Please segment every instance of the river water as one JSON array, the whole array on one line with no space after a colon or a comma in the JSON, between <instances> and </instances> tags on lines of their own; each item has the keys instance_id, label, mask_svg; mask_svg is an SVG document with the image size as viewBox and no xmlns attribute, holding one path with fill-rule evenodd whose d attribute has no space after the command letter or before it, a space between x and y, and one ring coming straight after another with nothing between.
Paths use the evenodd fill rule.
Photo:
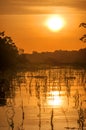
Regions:
<instances>
[{"instance_id":1,"label":"river water","mask_svg":"<svg viewBox=\"0 0 86 130\"><path fill-rule=\"evenodd\" d=\"M68 66L70 67L56 67L43 69L39 69L34 71L20 72L6 72L0 73L0 130L67 130L65 129L73 130L86 130L86 70L82 68L75 68Z\"/></svg>"}]
</instances>

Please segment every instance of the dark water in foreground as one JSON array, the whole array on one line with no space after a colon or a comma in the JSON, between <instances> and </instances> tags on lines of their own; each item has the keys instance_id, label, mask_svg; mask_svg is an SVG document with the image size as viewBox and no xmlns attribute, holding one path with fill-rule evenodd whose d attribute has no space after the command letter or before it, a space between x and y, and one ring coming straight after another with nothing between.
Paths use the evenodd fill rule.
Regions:
<instances>
[{"instance_id":1,"label":"dark water in foreground","mask_svg":"<svg viewBox=\"0 0 86 130\"><path fill-rule=\"evenodd\" d=\"M57 67L55 68L38 70L33 72L31 71L26 72L10 73L1 73L0 76L0 130L64 130L68 129L71 130L86 130L86 70L84 69L75 69L71 67L65 67L63 68Z\"/></svg>"}]
</instances>

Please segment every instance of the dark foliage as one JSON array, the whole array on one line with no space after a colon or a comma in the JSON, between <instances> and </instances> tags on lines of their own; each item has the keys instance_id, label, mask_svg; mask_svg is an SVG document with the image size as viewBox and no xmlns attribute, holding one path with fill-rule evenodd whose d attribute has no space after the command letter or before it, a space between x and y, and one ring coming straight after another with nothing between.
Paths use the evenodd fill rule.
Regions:
<instances>
[{"instance_id":1,"label":"dark foliage","mask_svg":"<svg viewBox=\"0 0 86 130\"><path fill-rule=\"evenodd\" d=\"M80 39L81 41L86 42L86 34L84 34ZM86 28L86 23L82 23L78 26L81 27L82 27Z\"/></svg>"},{"instance_id":2,"label":"dark foliage","mask_svg":"<svg viewBox=\"0 0 86 130\"><path fill-rule=\"evenodd\" d=\"M68 65L66 64L79 65L86 65L86 48L82 49L81 49L77 51L69 51L57 50L53 52L45 52L37 53L37 51L34 55L34 53L30 54L23 54L26 59L29 60L30 63L35 64L41 64L56 65L64 64Z\"/></svg>"},{"instance_id":3,"label":"dark foliage","mask_svg":"<svg viewBox=\"0 0 86 130\"><path fill-rule=\"evenodd\" d=\"M0 32L0 69L5 68L12 68L17 64L18 60L18 50L15 44L12 40L11 37L5 36L4 32Z\"/></svg>"},{"instance_id":4,"label":"dark foliage","mask_svg":"<svg viewBox=\"0 0 86 130\"><path fill-rule=\"evenodd\" d=\"M82 23L78 26L81 27L82 27L86 28L86 23Z\"/></svg>"}]
</instances>

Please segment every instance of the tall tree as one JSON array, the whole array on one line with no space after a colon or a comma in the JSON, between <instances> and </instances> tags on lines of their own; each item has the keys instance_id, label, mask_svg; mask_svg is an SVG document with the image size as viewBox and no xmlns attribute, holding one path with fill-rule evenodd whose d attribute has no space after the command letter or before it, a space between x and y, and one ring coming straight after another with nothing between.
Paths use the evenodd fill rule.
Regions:
<instances>
[{"instance_id":1,"label":"tall tree","mask_svg":"<svg viewBox=\"0 0 86 130\"><path fill-rule=\"evenodd\" d=\"M0 69L5 68L9 68L9 67L13 68L17 63L17 59L19 54L18 53L18 49L15 44L11 38L12 37L5 36L5 33L4 32L0 32Z\"/></svg>"}]
</instances>

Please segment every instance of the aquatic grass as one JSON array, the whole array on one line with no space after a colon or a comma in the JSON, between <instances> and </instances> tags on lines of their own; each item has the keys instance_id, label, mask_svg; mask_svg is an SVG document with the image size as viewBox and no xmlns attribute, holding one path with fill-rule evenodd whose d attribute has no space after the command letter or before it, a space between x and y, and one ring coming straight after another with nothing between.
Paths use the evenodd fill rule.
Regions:
<instances>
[{"instance_id":1,"label":"aquatic grass","mask_svg":"<svg viewBox=\"0 0 86 130\"><path fill-rule=\"evenodd\" d=\"M20 87L20 91L21 103L21 107L20 105L22 112L22 120L20 124L20 128L22 129L19 130L21 130L25 129L23 128L25 116L24 109L23 101L22 97L21 86Z\"/></svg>"},{"instance_id":2,"label":"aquatic grass","mask_svg":"<svg viewBox=\"0 0 86 130\"><path fill-rule=\"evenodd\" d=\"M15 112L12 100L10 98L9 101L7 103L7 112L6 110L7 121L9 126L9 130L10 130L11 127L11 130L14 130L14 120Z\"/></svg>"},{"instance_id":3,"label":"aquatic grass","mask_svg":"<svg viewBox=\"0 0 86 130\"><path fill-rule=\"evenodd\" d=\"M74 99L75 106L73 106L77 109L78 109L80 102L80 95L78 89L77 89L73 97Z\"/></svg>"},{"instance_id":4,"label":"aquatic grass","mask_svg":"<svg viewBox=\"0 0 86 130\"><path fill-rule=\"evenodd\" d=\"M84 123L85 119L84 116L84 112L82 108L80 106L80 109L78 111L78 118L77 122L79 125L79 130L84 130Z\"/></svg>"},{"instance_id":5,"label":"aquatic grass","mask_svg":"<svg viewBox=\"0 0 86 130\"><path fill-rule=\"evenodd\" d=\"M51 70L38 70L32 73L34 75L28 74L31 76L24 75L22 76L23 73L22 73L15 78L14 80L10 78L10 80L13 80L13 82L10 82L10 87L13 89L9 89L12 90L11 95L12 100L11 102L14 102L13 99L16 95L16 91L20 92L19 98L21 99L20 101L21 105L19 106L20 108L21 114L21 118L20 122L16 128L16 130L24 130L25 117L26 118L27 118L25 114L26 110L24 107L24 98L22 95L22 90L24 89L26 95L27 93L27 97L28 101L30 101L30 97L29 99L28 97L33 96L35 96L37 102L36 106L39 114L38 115L38 119L36 120L39 120L37 124L36 124L39 128L39 130L43 129L42 128L42 123L44 123L42 119L42 112L47 112L41 110L45 107L47 109L45 105L46 105L47 97L49 92L52 91L59 91L59 97L60 96L64 96L70 98L69 103L69 107L67 103L68 110L71 109L78 112L77 113L78 117L75 122L77 122L76 125L78 125L79 128L76 127L70 124L70 116L72 116L67 114L70 114L66 112L68 112L63 105L64 108L60 109L60 112L63 113L64 118L64 122L66 122L66 127L62 126L65 127L62 129L67 129L71 130L75 129L76 130L84 130L84 126L85 120L84 122L85 117L83 105L84 102L84 105L86 101L85 96L86 95L81 94L80 90L84 90L84 88L86 85L86 75L78 71L68 70L63 69L61 70L55 70L49 69ZM48 113L50 117L48 123L50 120L50 123L48 124L51 128L51 130L54 130L54 126L56 122L54 122L54 116L56 119L58 115L55 115L54 112L55 109L58 110L58 108L51 108L51 106L48 106L51 111L52 112ZM9 129L14 130L15 128L15 107L13 104L14 113L14 117L9 118L9 115L8 118ZM81 113L80 106L82 110L83 110L83 114L79 114ZM24 82L23 80L22 82L24 76L27 76L25 78ZM72 101L73 104L71 105L71 99L73 99ZM82 116L84 119L81 118L81 115L84 115ZM9 100L9 105L11 104L10 101ZM64 93L60 93L61 91ZM46 115L47 117L47 113L45 113ZM43 77L46 76L46 78ZM26 80L28 80L29 81L25 81ZM31 97L32 100L33 97ZM83 80L81 79L84 78ZM29 112L29 107L28 109ZM30 73L29 71L28 73ZM14 88L12 88L13 86ZM63 98L65 97L61 97ZM29 104L27 105L29 106ZM10 106L9 108L11 108ZM32 109L34 109L33 107ZM17 102L16 103L17 105ZM35 118L35 115L34 116ZM34 125L34 122L33 123Z\"/></svg>"},{"instance_id":6,"label":"aquatic grass","mask_svg":"<svg viewBox=\"0 0 86 130\"><path fill-rule=\"evenodd\" d=\"M36 95L38 102L37 103L39 110L39 116L38 114L39 120L39 130L41 130L41 101L40 88L41 87L39 82L40 81L36 80L36 85L35 83L36 91Z\"/></svg>"},{"instance_id":7,"label":"aquatic grass","mask_svg":"<svg viewBox=\"0 0 86 130\"><path fill-rule=\"evenodd\" d=\"M25 116L23 105L24 104L21 105L22 115L21 122L18 124L17 129L18 130L24 130L24 126L23 128Z\"/></svg>"},{"instance_id":8,"label":"aquatic grass","mask_svg":"<svg viewBox=\"0 0 86 130\"><path fill-rule=\"evenodd\" d=\"M63 107L61 107L62 113L63 113L67 124L67 128L69 128L69 122L68 118L66 114L66 112Z\"/></svg>"},{"instance_id":9,"label":"aquatic grass","mask_svg":"<svg viewBox=\"0 0 86 130\"><path fill-rule=\"evenodd\" d=\"M21 112L21 121L19 121L19 124L17 126L17 130L24 130L23 126L24 124L25 117L24 106L22 94L22 84L24 87L24 83L26 86L26 80L25 73L23 72L19 73L18 73L16 77L15 84L17 85L14 87L17 87L20 95L19 94L21 101L20 99L21 103L20 101L21 105L20 104Z\"/></svg>"},{"instance_id":10,"label":"aquatic grass","mask_svg":"<svg viewBox=\"0 0 86 130\"><path fill-rule=\"evenodd\" d=\"M50 123L51 127L51 130L54 130L54 109L52 107L51 116Z\"/></svg>"}]
</instances>

